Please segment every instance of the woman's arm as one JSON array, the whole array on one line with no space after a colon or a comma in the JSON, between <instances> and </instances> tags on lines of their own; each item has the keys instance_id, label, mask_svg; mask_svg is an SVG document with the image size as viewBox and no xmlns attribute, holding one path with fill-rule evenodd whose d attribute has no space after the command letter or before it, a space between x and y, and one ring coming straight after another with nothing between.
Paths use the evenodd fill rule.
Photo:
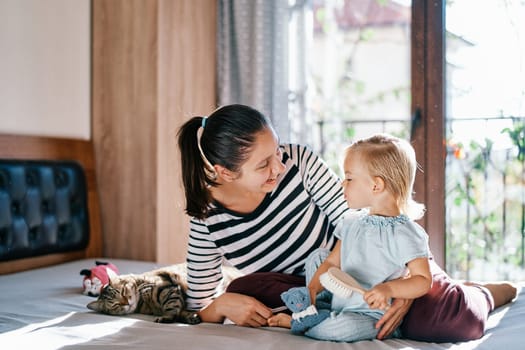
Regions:
<instances>
[{"instance_id":1,"label":"woman's arm","mask_svg":"<svg viewBox=\"0 0 525 350\"><path fill-rule=\"evenodd\" d=\"M237 325L253 327L267 326L267 319L271 317L272 313L271 309L252 297L235 293L224 293L218 297L211 303L200 311L199 314L203 322L222 323L226 317Z\"/></svg>"},{"instance_id":2,"label":"woman's arm","mask_svg":"<svg viewBox=\"0 0 525 350\"><path fill-rule=\"evenodd\" d=\"M336 226L343 216L343 214L349 210L344 196L341 184L341 180L333 170L329 168L323 160L308 147L300 145L290 145L289 152L292 159L298 167L302 177L304 185L313 200L316 204L328 217L331 224Z\"/></svg>"},{"instance_id":3,"label":"woman's arm","mask_svg":"<svg viewBox=\"0 0 525 350\"><path fill-rule=\"evenodd\" d=\"M188 309L195 310L200 310L212 302L217 288L220 284L223 277L221 264L222 260L222 256L216 246L214 241L210 239L210 235L206 224L202 221L192 218L190 221L190 228L186 258L187 278L186 302Z\"/></svg>"}]
</instances>

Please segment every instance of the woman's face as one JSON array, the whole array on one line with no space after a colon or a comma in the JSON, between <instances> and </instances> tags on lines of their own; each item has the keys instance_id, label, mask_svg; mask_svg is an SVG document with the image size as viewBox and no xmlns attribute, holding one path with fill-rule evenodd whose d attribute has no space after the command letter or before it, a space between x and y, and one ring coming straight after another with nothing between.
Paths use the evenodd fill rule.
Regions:
<instances>
[{"instance_id":1,"label":"woman's face","mask_svg":"<svg viewBox=\"0 0 525 350\"><path fill-rule=\"evenodd\" d=\"M267 193L272 191L277 185L279 175L285 171L286 167L282 162L282 152L279 146L278 139L272 129L265 129L257 134L250 154L247 160L242 166L240 170L240 176L234 180L238 186L241 186L251 192L263 192Z\"/></svg>"}]
</instances>

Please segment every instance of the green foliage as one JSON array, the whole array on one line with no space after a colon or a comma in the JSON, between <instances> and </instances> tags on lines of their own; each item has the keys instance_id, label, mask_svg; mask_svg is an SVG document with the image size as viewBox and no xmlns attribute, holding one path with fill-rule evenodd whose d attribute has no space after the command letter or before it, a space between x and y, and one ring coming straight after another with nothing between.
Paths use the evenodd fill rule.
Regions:
<instances>
[{"instance_id":1,"label":"green foliage","mask_svg":"<svg viewBox=\"0 0 525 350\"><path fill-rule=\"evenodd\" d=\"M514 120L513 124L513 128L506 128L502 130L502 133L507 133L510 138L518 150L517 159L520 161L524 161L525 157L525 122L522 121Z\"/></svg>"},{"instance_id":2,"label":"green foliage","mask_svg":"<svg viewBox=\"0 0 525 350\"><path fill-rule=\"evenodd\" d=\"M371 28L366 28L360 32L360 40L368 41L373 39L376 34L375 30Z\"/></svg>"},{"instance_id":3,"label":"green foliage","mask_svg":"<svg viewBox=\"0 0 525 350\"><path fill-rule=\"evenodd\" d=\"M350 140L354 139L356 132L355 128L353 127L347 127L345 130L345 135L346 139Z\"/></svg>"},{"instance_id":4,"label":"green foliage","mask_svg":"<svg viewBox=\"0 0 525 350\"><path fill-rule=\"evenodd\" d=\"M447 269L460 272L455 277L468 279L472 261L483 261L498 266L513 266L518 270L524 267L523 254L517 244L522 238L521 228L525 219L523 215L525 188L525 165L524 160L525 130L523 121L514 120L513 128L505 128L501 132L509 136L513 149L496 149L493 140L485 138L482 142L470 141L466 147L461 143L454 143L452 139L448 141L447 186L448 217L447 222ZM514 246L511 252L505 252L505 246ZM514 194L511 188L520 192L522 196ZM511 154L518 154L515 158Z\"/></svg>"}]
</instances>

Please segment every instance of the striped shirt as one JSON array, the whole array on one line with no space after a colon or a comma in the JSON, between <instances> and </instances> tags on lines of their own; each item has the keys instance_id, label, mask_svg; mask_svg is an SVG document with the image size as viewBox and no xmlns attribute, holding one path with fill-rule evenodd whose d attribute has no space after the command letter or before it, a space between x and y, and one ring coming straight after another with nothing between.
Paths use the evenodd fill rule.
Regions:
<instances>
[{"instance_id":1,"label":"striped shirt","mask_svg":"<svg viewBox=\"0 0 525 350\"><path fill-rule=\"evenodd\" d=\"M216 203L212 204L209 215L205 220L191 219L187 258L188 278L187 302L190 309L200 309L210 303L222 279L221 264L234 266L244 274L259 272L280 272L289 274L304 275L304 263L307 256L314 250L321 247L333 248L336 240L333 234L334 228L347 210L339 178L326 164L307 147L293 144L281 145L283 152L283 162L286 166L285 172L280 176L278 185L272 192L267 194L260 205L250 214L240 214L229 210Z\"/></svg>"}]
</instances>

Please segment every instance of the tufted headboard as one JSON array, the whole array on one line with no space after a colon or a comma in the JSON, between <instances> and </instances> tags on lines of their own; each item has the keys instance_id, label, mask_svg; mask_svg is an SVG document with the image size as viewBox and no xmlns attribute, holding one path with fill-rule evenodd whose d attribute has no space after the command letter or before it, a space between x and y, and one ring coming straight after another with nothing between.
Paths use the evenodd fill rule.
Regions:
<instances>
[{"instance_id":1,"label":"tufted headboard","mask_svg":"<svg viewBox=\"0 0 525 350\"><path fill-rule=\"evenodd\" d=\"M102 246L98 197L96 189L95 166L92 143L88 141L41 137L0 135L0 274L9 273L81 258L100 257L102 253Z\"/></svg>"}]
</instances>

